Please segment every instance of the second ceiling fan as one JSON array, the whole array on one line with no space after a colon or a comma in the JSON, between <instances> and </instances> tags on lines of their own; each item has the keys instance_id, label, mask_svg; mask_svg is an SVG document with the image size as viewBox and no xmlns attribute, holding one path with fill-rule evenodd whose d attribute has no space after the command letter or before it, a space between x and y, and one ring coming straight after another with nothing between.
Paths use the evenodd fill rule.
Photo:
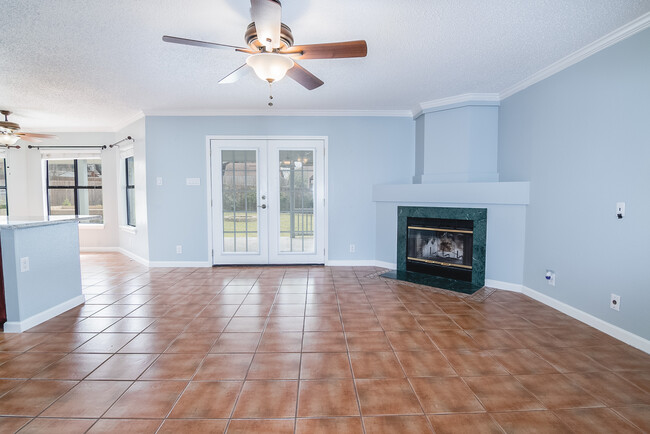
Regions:
<instances>
[{"instance_id":1,"label":"second ceiling fan","mask_svg":"<svg viewBox=\"0 0 650 434\"><path fill-rule=\"evenodd\" d=\"M218 82L222 83L233 83L253 69L258 77L270 83L280 80L286 75L311 91L325 83L298 64L295 60L365 57L367 53L367 43L363 40L343 42L293 46L293 36L289 27L281 22L281 4L279 0L251 0L251 17L253 22L249 24L245 33L245 40L249 48L164 35L162 39L166 42L210 48L233 49L238 52L246 53L250 55L244 64Z\"/></svg>"}]
</instances>

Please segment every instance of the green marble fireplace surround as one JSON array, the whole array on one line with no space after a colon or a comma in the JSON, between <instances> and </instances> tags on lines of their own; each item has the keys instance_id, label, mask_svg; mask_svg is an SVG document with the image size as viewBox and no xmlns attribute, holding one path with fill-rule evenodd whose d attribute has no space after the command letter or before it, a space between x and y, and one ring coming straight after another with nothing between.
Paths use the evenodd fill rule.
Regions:
<instances>
[{"instance_id":1,"label":"green marble fireplace surround","mask_svg":"<svg viewBox=\"0 0 650 434\"><path fill-rule=\"evenodd\" d=\"M472 293L485 286L485 268L487 224L487 209L483 208L418 207L410 206L398 206L397 211L398 226L397 231L397 271L387 273L383 276L466 293ZM457 280L408 271L406 266L407 248L407 218L447 219L473 221L473 241L471 282Z\"/></svg>"}]
</instances>

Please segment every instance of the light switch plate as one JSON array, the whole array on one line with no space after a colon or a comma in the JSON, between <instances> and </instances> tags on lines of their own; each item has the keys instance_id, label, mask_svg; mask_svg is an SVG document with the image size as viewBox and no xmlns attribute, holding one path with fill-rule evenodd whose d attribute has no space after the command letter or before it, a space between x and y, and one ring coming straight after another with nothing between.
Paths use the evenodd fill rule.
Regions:
<instances>
[{"instance_id":1,"label":"light switch plate","mask_svg":"<svg viewBox=\"0 0 650 434\"><path fill-rule=\"evenodd\" d=\"M157 177L156 180L156 185L158 186L162 186L163 184L163 178L161 177Z\"/></svg>"},{"instance_id":2,"label":"light switch plate","mask_svg":"<svg viewBox=\"0 0 650 434\"><path fill-rule=\"evenodd\" d=\"M29 257L23 257L21 258L20 259L20 270L21 272L25 272L29 271Z\"/></svg>"},{"instance_id":3,"label":"light switch plate","mask_svg":"<svg viewBox=\"0 0 650 434\"><path fill-rule=\"evenodd\" d=\"M186 178L186 185L191 186L199 186L200 184L200 178Z\"/></svg>"}]
</instances>

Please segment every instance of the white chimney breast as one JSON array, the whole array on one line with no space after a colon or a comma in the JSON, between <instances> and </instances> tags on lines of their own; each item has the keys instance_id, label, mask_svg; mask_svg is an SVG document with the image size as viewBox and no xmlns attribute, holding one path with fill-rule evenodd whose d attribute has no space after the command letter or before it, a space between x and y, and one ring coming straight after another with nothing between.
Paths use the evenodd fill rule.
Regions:
<instances>
[{"instance_id":1,"label":"white chimney breast","mask_svg":"<svg viewBox=\"0 0 650 434\"><path fill-rule=\"evenodd\" d=\"M498 103L475 105L469 102L459 107L446 108L424 113L416 119L416 155L414 183L430 184L435 183L498 182L497 160L498 144Z\"/></svg>"}]
</instances>

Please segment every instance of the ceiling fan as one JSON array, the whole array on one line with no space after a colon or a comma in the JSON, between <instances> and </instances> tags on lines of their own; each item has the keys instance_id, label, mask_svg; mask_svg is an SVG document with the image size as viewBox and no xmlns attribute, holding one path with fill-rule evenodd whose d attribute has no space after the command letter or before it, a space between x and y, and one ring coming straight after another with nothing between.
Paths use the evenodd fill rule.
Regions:
<instances>
[{"instance_id":1,"label":"ceiling fan","mask_svg":"<svg viewBox=\"0 0 650 434\"><path fill-rule=\"evenodd\" d=\"M245 34L245 40L248 48L230 45L169 36L165 35L162 39L166 42L210 48L233 49L238 52L246 53L250 55L244 64L220 80L220 84L235 82L249 72L251 67L259 78L266 81L270 84L283 78L285 74L309 90L313 90L325 83L298 64L295 60L365 57L367 53L367 45L364 40L295 46L291 29L285 24L281 22L281 4L279 0L251 0L251 17L253 22L248 25Z\"/></svg>"},{"instance_id":2,"label":"ceiling fan","mask_svg":"<svg viewBox=\"0 0 650 434\"><path fill-rule=\"evenodd\" d=\"M30 142L39 142L43 139L57 137L53 135L22 132L18 132L20 128L19 124L8 121L8 116L13 112L6 110L0 110L0 112L4 117L4 121L0 121L0 147L13 148L20 149L20 146L14 144L19 140L22 140Z\"/></svg>"}]
</instances>

